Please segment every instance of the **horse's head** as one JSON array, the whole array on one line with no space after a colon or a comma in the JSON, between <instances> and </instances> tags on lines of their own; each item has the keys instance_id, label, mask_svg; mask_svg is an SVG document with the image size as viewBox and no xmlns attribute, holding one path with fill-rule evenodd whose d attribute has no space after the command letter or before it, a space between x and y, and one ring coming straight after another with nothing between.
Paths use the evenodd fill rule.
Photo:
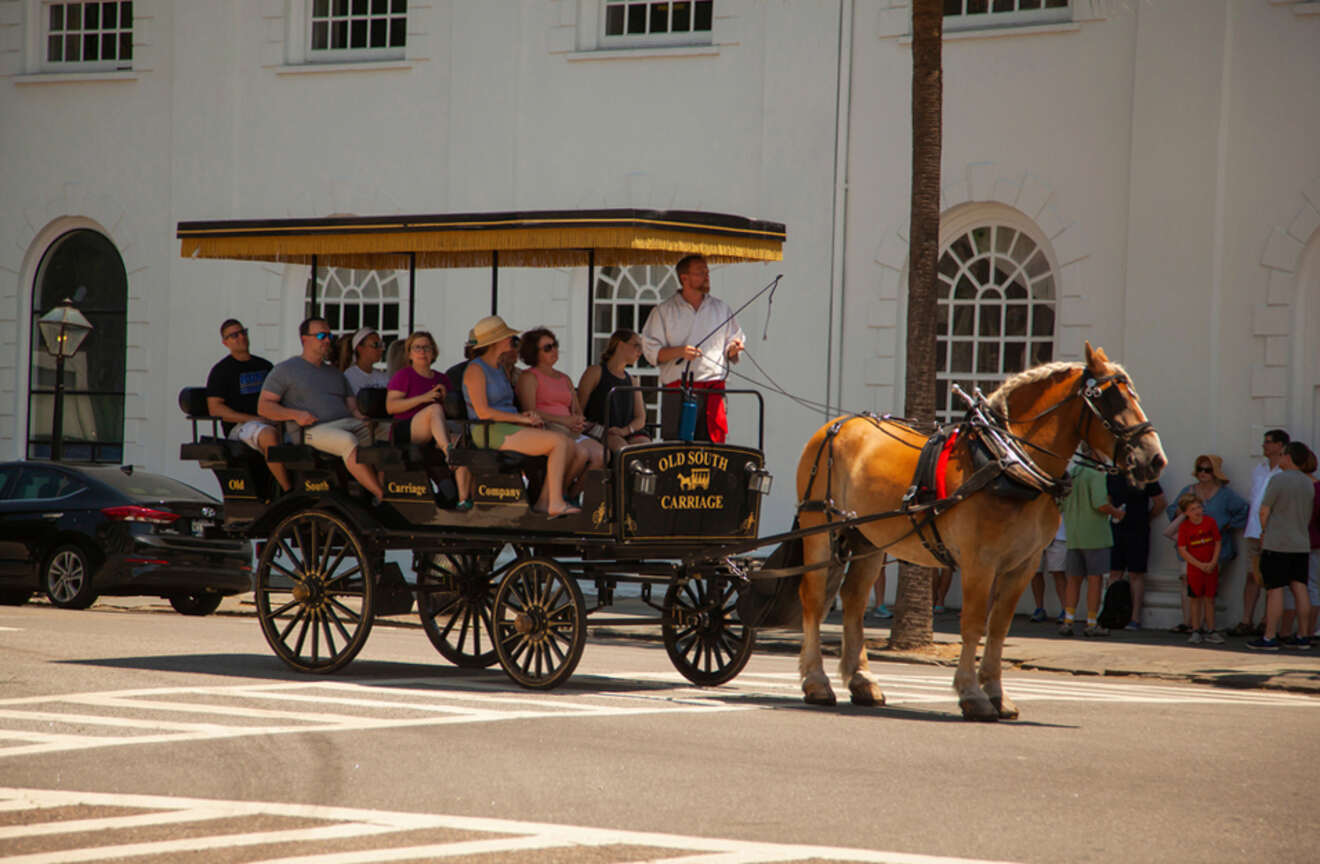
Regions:
<instances>
[{"instance_id":1,"label":"horse's head","mask_svg":"<svg viewBox=\"0 0 1320 864\"><path fill-rule=\"evenodd\" d=\"M1101 348L1093 349L1088 340L1085 346L1086 360L1080 383L1080 395L1085 404L1081 418L1082 437L1097 453L1108 456L1115 466L1125 472L1130 482L1137 484L1156 481L1167 461L1158 434L1142 410L1139 397L1130 378L1122 367L1110 362Z\"/></svg>"}]
</instances>

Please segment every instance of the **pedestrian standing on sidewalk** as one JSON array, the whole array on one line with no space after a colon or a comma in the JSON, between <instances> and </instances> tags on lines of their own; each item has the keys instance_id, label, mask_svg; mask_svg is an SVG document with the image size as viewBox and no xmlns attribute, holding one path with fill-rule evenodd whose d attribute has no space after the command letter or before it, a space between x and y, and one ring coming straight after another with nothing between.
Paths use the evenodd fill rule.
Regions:
<instances>
[{"instance_id":1,"label":"pedestrian standing on sidewalk","mask_svg":"<svg viewBox=\"0 0 1320 864\"><path fill-rule=\"evenodd\" d=\"M1310 548L1309 528L1315 496L1314 483L1297 468L1306 463L1310 453L1309 448L1299 442L1290 442L1285 448L1278 464L1281 471L1270 479L1261 501L1260 520L1262 527L1260 573L1262 583L1267 593L1265 631L1262 637L1247 643L1247 647L1256 650L1277 651L1282 641L1276 638L1283 609L1283 592L1292 591L1299 621L1309 620L1311 609L1306 587ZM1310 639L1299 635L1286 640L1287 647L1302 649L1310 648Z\"/></svg>"},{"instance_id":2,"label":"pedestrian standing on sidewalk","mask_svg":"<svg viewBox=\"0 0 1320 864\"><path fill-rule=\"evenodd\" d=\"M1317 620L1320 615L1320 480L1316 476L1316 470L1309 473L1314 483L1314 493L1312 517L1309 526L1309 534L1311 549L1309 557L1308 578L1308 596L1312 603L1311 614L1303 634L1312 637L1316 636Z\"/></svg>"},{"instance_id":3,"label":"pedestrian standing on sidewalk","mask_svg":"<svg viewBox=\"0 0 1320 864\"><path fill-rule=\"evenodd\" d=\"M1320 600L1316 589L1313 566L1308 566L1308 597L1311 603L1312 612L1309 621L1297 617L1292 593L1284 591L1284 607L1277 639L1289 636L1302 636L1311 637L1314 633L1314 622ZM1298 470L1314 483L1317 466L1315 455L1313 451L1309 454L1307 463L1297 465ZM1312 554L1316 551L1316 537L1311 534ZM1313 523L1316 518L1313 505Z\"/></svg>"},{"instance_id":4,"label":"pedestrian standing on sidewalk","mask_svg":"<svg viewBox=\"0 0 1320 864\"><path fill-rule=\"evenodd\" d=\"M1188 640L1192 645L1204 641L1221 645L1225 638L1214 629L1214 605L1217 594L1219 570L1219 554L1222 541L1219 529L1214 519L1206 515L1203 505L1195 493L1188 492L1178 498L1177 506L1185 518L1179 527L1177 542L1178 555L1187 563L1186 577L1187 591L1190 598L1191 634Z\"/></svg>"},{"instance_id":5,"label":"pedestrian standing on sidewalk","mask_svg":"<svg viewBox=\"0 0 1320 864\"><path fill-rule=\"evenodd\" d=\"M886 590L886 570L891 560L887 555L882 553L882 558L878 576L873 587L873 593L875 605L865 613L865 619L874 622L893 618L893 612L884 602Z\"/></svg>"},{"instance_id":6,"label":"pedestrian standing on sidewalk","mask_svg":"<svg viewBox=\"0 0 1320 864\"><path fill-rule=\"evenodd\" d=\"M1045 589L1044 577L1047 572L1051 575L1060 610L1058 614L1057 623L1064 623L1067 591L1065 571L1067 554L1066 527L1065 521L1061 518L1057 532L1050 544L1044 549L1038 569L1032 580L1031 586L1036 606L1030 620L1037 623L1046 621L1048 616L1044 607Z\"/></svg>"},{"instance_id":7,"label":"pedestrian standing on sidewalk","mask_svg":"<svg viewBox=\"0 0 1320 864\"><path fill-rule=\"evenodd\" d=\"M1220 532L1222 542L1219 563L1221 589L1227 573L1226 564L1238 556L1234 533L1246 526L1250 503L1229 487L1229 479L1223 469L1223 458L1215 454L1201 454L1195 459L1193 475L1196 481L1183 487L1166 510L1170 523L1163 533L1176 545L1178 529L1186 517L1179 510L1176 502L1185 494L1194 493L1201 502L1207 516L1215 520ZM1183 621L1173 631L1186 633L1191 631L1190 602L1186 582L1186 572L1180 574ZM1251 577L1249 572L1246 577L1249 582Z\"/></svg>"},{"instance_id":8,"label":"pedestrian standing on sidewalk","mask_svg":"<svg viewBox=\"0 0 1320 864\"><path fill-rule=\"evenodd\" d=\"M1253 468L1248 520L1244 533L1244 542L1247 558L1247 577L1244 582L1242 620L1237 626L1228 631L1231 636L1249 636L1259 631L1253 620L1260 589L1261 577L1259 563L1262 547L1262 526L1259 513L1265 489L1272 477L1280 472L1279 463L1284 449L1290 442L1290 436L1283 429L1272 429L1263 434L1262 451L1266 461Z\"/></svg>"},{"instance_id":9,"label":"pedestrian standing on sidewalk","mask_svg":"<svg viewBox=\"0 0 1320 864\"><path fill-rule=\"evenodd\" d=\"M1135 486L1122 476L1110 475L1107 479L1107 491L1113 505L1125 513L1112 527L1112 543L1110 569L1110 583L1126 578L1130 584L1132 599L1132 619L1124 629L1135 631L1140 630L1144 595L1144 583L1149 557L1151 521L1162 512L1166 502L1163 490L1158 481Z\"/></svg>"},{"instance_id":10,"label":"pedestrian standing on sidewalk","mask_svg":"<svg viewBox=\"0 0 1320 864\"><path fill-rule=\"evenodd\" d=\"M1072 485L1062 507L1067 539L1067 592L1064 623L1058 628L1061 636L1073 636L1074 622L1083 579L1087 582L1086 606L1087 624L1082 634L1089 637L1108 636L1110 631L1097 623L1104 575L1109 569L1112 538L1108 517L1121 517L1122 511L1112 505L1107 494L1106 475L1094 466L1094 453L1084 442L1080 448L1082 457L1092 461L1076 463L1071 469Z\"/></svg>"}]
</instances>

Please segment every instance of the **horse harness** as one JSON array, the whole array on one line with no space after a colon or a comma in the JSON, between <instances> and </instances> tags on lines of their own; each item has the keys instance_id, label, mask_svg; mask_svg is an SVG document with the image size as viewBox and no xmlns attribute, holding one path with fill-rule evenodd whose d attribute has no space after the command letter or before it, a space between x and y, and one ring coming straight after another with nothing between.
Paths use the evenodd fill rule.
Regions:
<instances>
[{"instance_id":1,"label":"horse harness","mask_svg":"<svg viewBox=\"0 0 1320 864\"><path fill-rule=\"evenodd\" d=\"M921 449L911 485L903 496L899 510L859 517L854 512L840 509L831 496L835 438L846 423L861 419L881 428L881 422L896 422L919 431L914 421L866 412L839 419L831 425L813 460L805 499L799 504L798 512L824 512L829 522L837 518L847 522L850 554L861 542L873 548L867 555L884 551L873 547L856 529L856 523L903 515L911 521L912 529L895 543L915 533L929 553L948 568L957 564L945 545L934 521L944 512L987 487L994 495L1028 501L1047 493L1060 502L1070 491L1073 479L1067 473L1057 479L1039 466L1022 445L1044 452L1049 452L1009 431L1009 419L996 411L979 391L972 398L963 394L970 404L966 415L959 424L934 428ZM1106 376L1083 378L1077 391L1022 423L1035 421L1062 407L1074 398L1081 398L1090 411L1083 415L1087 428L1080 430L1084 439L1094 416L1115 439L1114 462L1133 446L1135 439L1154 430L1150 421L1122 426L1116 418L1127 406L1117 383L1132 384L1125 374L1118 372ZM950 452L959 440L966 440L974 470L952 494L945 494L944 472ZM811 499L822 451L828 447L824 499ZM831 564L846 563L840 555L840 536L831 531Z\"/></svg>"}]
</instances>

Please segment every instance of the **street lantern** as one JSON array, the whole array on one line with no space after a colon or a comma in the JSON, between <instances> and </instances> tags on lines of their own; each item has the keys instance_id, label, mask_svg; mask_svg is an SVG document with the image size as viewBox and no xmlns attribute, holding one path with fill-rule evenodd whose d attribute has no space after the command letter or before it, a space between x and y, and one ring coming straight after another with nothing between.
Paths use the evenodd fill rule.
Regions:
<instances>
[{"instance_id":1,"label":"street lantern","mask_svg":"<svg viewBox=\"0 0 1320 864\"><path fill-rule=\"evenodd\" d=\"M63 373L65 360L74 357L93 327L83 314L66 298L38 320L37 324L48 352L56 358L56 380L52 430L51 459L59 462L62 457L63 407Z\"/></svg>"}]
</instances>

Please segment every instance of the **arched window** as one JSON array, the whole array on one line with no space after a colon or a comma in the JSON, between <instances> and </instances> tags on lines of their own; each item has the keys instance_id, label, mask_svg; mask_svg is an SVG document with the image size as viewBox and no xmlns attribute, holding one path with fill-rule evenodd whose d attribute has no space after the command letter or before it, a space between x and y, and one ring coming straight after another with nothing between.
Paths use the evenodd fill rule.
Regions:
<instances>
[{"instance_id":1,"label":"arched window","mask_svg":"<svg viewBox=\"0 0 1320 864\"><path fill-rule=\"evenodd\" d=\"M625 328L639 332L654 307L679 291L679 283L673 266L636 265L624 268L611 266L601 268L597 275L594 293L593 343L588 363L598 363L614 330ZM658 372L641 356L637 366L628 370L637 380L638 386L653 387L659 384ZM648 422L656 422L659 400L657 395L647 393Z\"/></svg>"},{"instance_id":2,"label":"arched window","mask_svg":"<svg viewBox=\"0 0 1320 864\"><path fill-rule=\"evenodd\" d=\"M952 394L950 384L955 382L970 394L976 385L988 394L1009 375L1054 359L1056 280L1052 265L1043 246L1023 229L1000 223L983 224L958 233L941 251L938 265L937 358L937 418L946 423L962 415L965 405Z\"/></svg>"},{"instance_id":3,"label":"arched window","mask_svg":"<svg viewBox=\"0 0 1320 864\"><path fill-rule=\"evenodd\" d=\"M31 324L27 458L50 458L55 385L55 360L47 351L36 325L38 319L67 297L83 313L94 328L75 357L64 363L63 455L67 461L122 462L125 394L127 277L121 257L111 241L96 231L80 228L59 236L44 253L34 281Z\"/></svg>"},{"instance_id":4,"label":"arched window","mask_svg":"<svg viewBox=\"0 0 1320 864\"><path fill-rule=\"evenodd\" d=\"M320 315L325 318L332 331L350 334L365 325L378 330L386 347L400 336L400 272L393 270L362 270L328 267L318 268L316 299ZM311 297L309 292L306 315L311 315Z\"/></svg>"}]
</instances>

